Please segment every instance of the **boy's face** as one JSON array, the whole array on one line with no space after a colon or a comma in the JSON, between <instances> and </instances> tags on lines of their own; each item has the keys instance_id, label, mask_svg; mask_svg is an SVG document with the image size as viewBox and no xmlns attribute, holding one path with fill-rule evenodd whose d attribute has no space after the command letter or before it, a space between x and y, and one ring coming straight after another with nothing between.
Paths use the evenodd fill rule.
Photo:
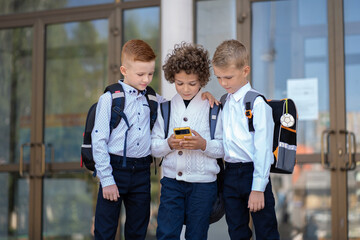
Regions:
<instances>
[{"instance_id":1,"label":"boy's face","mask_svg":"<svg viewBox=\"0 0 360 240\"><path fill-rule=\"evenodd\" d=\"M199 91L201 87L198 79L198 75L196 74L188 74L184 71L180 71L179 73L175 74L174 78L175 80L175 85L177 93L185 100L191 100Z\"/></svg>"},{"instance_id":2,"label":"boy's face","mask_svg":"<svg viewBox=\"0 0 360 240\"><path fill-rule=\"evenodd\" d=\"M125 83L131 86L140 91L145 90L145 89L151 82L152 81L155 69L155 60L149 62L135 61L126 61L120 68L120 70L124 77L124 83Z\"/></svg>"},{"instance_id":3,"label":"boy's face","mask_svg":"<svg viewBox=\"0 0 360 240\"><path fill-rule=\"evenodd\" d=\"M215 76L216 76L220 84L227 92L231 94L236 92L237 91L248 82L246 78L250 72L250 68L249 66L245 66L240 69L238 68L233 64L229 65L231 66L225 67L219 67L213 66Z\"/></svg>"}]
</instances>

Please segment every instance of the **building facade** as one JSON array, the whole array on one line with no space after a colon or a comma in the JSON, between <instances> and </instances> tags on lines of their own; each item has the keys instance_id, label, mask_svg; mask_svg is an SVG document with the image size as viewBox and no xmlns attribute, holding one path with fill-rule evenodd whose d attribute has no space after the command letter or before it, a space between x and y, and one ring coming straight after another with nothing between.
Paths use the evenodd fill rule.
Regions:
<instances>
[{"instance_id":1,"label":"building facade","mask_svg":"<svg viewBox=\"0 0 360 240\"><path fill-rule=\"evenodd\" d=\"M87 1L67 0L54 1L36 0L31 1L3 0L0 5L0 147L0 239L93 239L91 234L98 187L98 181L80 165L80 148L87 110L98 99L106 85L121 78L119 70L121 47L127 40L135 38L143 39L151 45L157 54L156 71L152 85L159 93L169 99L175 94L175 89L164 78L161 72L162 63L175 44L185 41L203 45L213 56L216 46L226 39L237 39L243 42L251 52L251 85L272 99L293 98L299 113L297 164L293 175L271 174L281 239L360 239L360 181L359 154L355 150L360 148L360 2L356 0L283 0L279 1L253 0L91 0ZM147 239L155 239L157 209L160 191L160 174L152 174L152 209ZM225 219L210 226L209 239L229 239ZM219 98L224 92L214 76L205 89ZM125 217L121 217L117 239L122 239L122 225Z\"/></svg>"}]
</instances>

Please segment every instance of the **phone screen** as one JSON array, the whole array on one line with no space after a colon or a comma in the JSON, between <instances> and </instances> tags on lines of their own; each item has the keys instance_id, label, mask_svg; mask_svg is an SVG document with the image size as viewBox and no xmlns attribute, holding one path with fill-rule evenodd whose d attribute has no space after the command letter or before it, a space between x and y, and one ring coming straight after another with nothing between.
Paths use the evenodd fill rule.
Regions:
<instances>
[{"instance_id":1,"label":"phone screen","mask_svg":"<svg viewBox=\"0 0 360 240\"><path fill-rule=\"evenodd\" d=\"M177 135L181 135L190 134L190 130L188 129L183 129L179 130L175 130L175 134Z\"/></svg>"}]
</instances>

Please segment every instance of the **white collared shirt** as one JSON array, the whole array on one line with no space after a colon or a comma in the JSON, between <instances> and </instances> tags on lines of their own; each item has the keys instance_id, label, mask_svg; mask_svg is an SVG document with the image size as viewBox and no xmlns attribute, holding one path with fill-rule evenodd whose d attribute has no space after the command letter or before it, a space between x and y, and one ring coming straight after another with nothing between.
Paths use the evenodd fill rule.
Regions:
<instances>
[{"instance_id":1,"label":"white collared shirt","mask_svg":"<svg viewBox=\"0 0 360 240\"><path fill-rule=\"evenodd\" d=\"M253 114L253 124L255 132L249 132L248 123L248 119L245 115L245 105L243 102L244 95L252 88L249 82L236 92L227 96L227 100L222 112L223 122L223 139L225 156L224 160L229 163L248 162L254 162L254 168L252 190L264 192L269 178L270 167L274 160L272 149L274 125L271 107L260 97L255 99L252 112Z\"/></svg>"},{"instance_id":2,"label":"white collared shirt","mask_svg":"<svg viewBox=\"0 0 360 240\"><path fill-rule=\"evenodd\" d=\"M110 125L112 98L110 92L107 92L100 96L97 106L94 127L91 135L92 137L92 143L93 155L97 172L97 175L103 187L111 185L115 183L112 173L112 168L110 164L110 157L109 153L114 154L119 156L123 156L125 133L128 128L124 120L122 119L117 127L112 132L110 136ZM128 132L126 154L127 157L138 158L145 157L151 154L150 115L150 109L145 96L141 93L138 94L138 90L120 81L125 93L125 101L124 112L128 120L131 127ZM158 100L163 101L162 97L158 95Z\"/></svg>"}]
</instances>

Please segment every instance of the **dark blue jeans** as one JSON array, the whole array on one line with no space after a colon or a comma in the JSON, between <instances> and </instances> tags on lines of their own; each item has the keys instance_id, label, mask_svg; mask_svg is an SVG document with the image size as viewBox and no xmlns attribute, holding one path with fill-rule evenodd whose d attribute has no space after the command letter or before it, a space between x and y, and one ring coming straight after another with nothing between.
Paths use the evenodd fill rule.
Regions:
<instances>
[{"instance_id":1,"label":"dark blue jeans","mask_svg":"<svg viewBox=\"0 0 360 240\"><path fill-rule=\"evenodd\" d=\"M207 235L209 226L209 220L212 209L212 206L216 199L217 189L216 181L209 183L191 183L168 178L166 177L161 179L161 191L160 204L158 213L158 217L157 240L179 240L184 221L186 221L186 225L185 238L188 240L202 240L207 239Z\"/></svg>"},{"instance_id":2,"label":"dark blue jeans","mask_svg":"<svg viewBox=\"0 0 360 240\"><path fill-rule=\"evenodd\" d=\"M224 178L224 199L226 215L226 220L228 225L228 229L231 240L247 240L251 238L252 234L251 230L249 227L249 217L248 201L251 191L254 167L252 163L247 163L243 164L237 163L232 164L230 163L226 163ZM251 213L255 229L256 240L273 239L280 239L277 227L277 221L274 208L275 206L275 201L273 196L271 183L269 178L269 182L267 185L264 193L265 207L260 211Z\"/></svg>"},{"instance_id":3,"label":"dark blue jeans","mask_svg":"<svg viewBox=\"0 0 360 240\"><path fill-rule=\"evenodd\" d=\"M113 175L120 194L118 201L110 201L103 198L102 186L100 184L95 216L95 239L97 240L114 239L116 234L121 206L121 203L124 202L126 212L125 231L125 239L130 240L141 240L145 239L150 215L150 170L151 158L150 156L143 158L127 158L127 165L124 169L122 166L122 157L111 155L111 164L113 168Z\"/></svg>"}]
</instances>

